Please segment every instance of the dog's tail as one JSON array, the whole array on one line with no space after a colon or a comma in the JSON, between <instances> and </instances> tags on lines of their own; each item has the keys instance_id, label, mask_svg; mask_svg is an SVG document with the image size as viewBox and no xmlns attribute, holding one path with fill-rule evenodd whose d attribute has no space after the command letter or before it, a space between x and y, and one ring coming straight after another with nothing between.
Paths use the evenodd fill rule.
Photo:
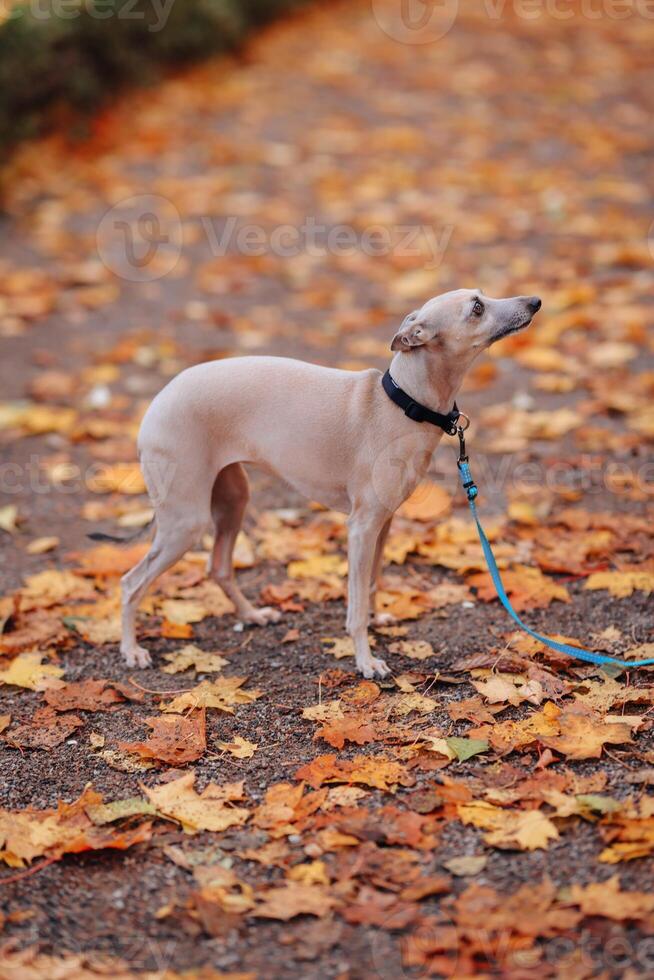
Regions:
<instances>
[{"instance_id":1,"label":"dog's tail","mask_svg":"<svg viewBox=\"0 0 654 980\"><path fill-rule=\"evenodd\" d=\"M127 543L137 539L150 529L154 523L155 518L153 516L148 523L142 527L137 529L134 533L124 536L119 536L108 534L101 532L94 532L87 534L88 538L95 541L105 541L121 543Z\"/></svg>"}]
</instances>

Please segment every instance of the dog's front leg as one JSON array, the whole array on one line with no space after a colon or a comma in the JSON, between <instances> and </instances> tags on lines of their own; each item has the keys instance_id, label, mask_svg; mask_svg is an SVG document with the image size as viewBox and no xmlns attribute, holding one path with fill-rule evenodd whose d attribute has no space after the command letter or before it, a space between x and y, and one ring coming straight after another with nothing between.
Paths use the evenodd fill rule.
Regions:
<instances>
[{"instance_id":1,"label":"dog's front leg","mask_svg":"<svg viewBox=\"0 0 654 980\"><path fill-rule=\"evenodd\" d=\"M383 660L372 657L368 637L368 623L371 580L378 538L387 518L386 514L378 515L354 511L349 519L348 562L348 604L346 628L353 640L357 667L366 678L377 676L384 677L391 671Z\"/></svg>"},{"instance_id":2,"label":"dog's front leg","mask_svg":"<svg viewBox=\"0 0 654 980\"><path fill-rule=\"evenodd\" d=\"M374 625L379 626L386 626L394 624L396 620L392 614L377 611L377 592L380 578L383 566L384 550L392 521L392 517L386 520L378 536L374 556L370 587L370 611Z\"/></svg>"}]
</instances>

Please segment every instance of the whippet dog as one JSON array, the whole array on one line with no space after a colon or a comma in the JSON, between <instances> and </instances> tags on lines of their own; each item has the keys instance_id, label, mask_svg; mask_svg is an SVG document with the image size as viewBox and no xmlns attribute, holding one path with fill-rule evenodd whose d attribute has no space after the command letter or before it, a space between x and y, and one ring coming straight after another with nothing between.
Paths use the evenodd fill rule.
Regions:
<instances>
[{"instance_id":1,"label":"whippet dog","mask_svg":"<svg viewBox=\"0 0 654 980\"><path fill-rule=\"evenodd\" d=\"M536 296L491 299L477 290L461 289L432 298L405 318L390 346L395 355L385 376L376 369L351 372L280 357L248 356L203 363L183 371L156 396L143 418L138 439L140 464L155 510L155 533L149 553L122 578L122 653L129 666L147 667L151 656L136 640L135 619L138 604L153 581L194 546L211 522L216 533L208 571L232 602L239 620L262 625L279 620L281 612L270 607L255 608L242 592L235 579L231 557L249 497L246 462L276 473L307 498L348 514L348 602L346 628L353 641L357 667L365 677L388 675L387 663L370 655L368 622L392 516L423 478L444 431L454 432L457 414L454 401L465 374L477 355L496 341L526 327L542 304Z\"/></svg>"}]
</instances>

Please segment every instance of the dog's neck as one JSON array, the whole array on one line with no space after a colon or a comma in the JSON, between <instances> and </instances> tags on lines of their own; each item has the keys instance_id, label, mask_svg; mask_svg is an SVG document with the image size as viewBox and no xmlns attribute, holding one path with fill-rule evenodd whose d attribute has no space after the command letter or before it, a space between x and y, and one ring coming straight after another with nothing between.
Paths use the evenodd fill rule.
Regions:
<instances>
[{"instance_id":1,"label":"dog's neck","mask_svg":"<svg viewBox=\"0 0 654 980\"><path fill-rule=\"evenodd\" d=\"M390 373L395 383L416 401L434 411L445 414L451 411L468 365L452 365L441 356L425 347L417 347L409 351L396 353L390 365Z\"/></svg>"}]
</instances>

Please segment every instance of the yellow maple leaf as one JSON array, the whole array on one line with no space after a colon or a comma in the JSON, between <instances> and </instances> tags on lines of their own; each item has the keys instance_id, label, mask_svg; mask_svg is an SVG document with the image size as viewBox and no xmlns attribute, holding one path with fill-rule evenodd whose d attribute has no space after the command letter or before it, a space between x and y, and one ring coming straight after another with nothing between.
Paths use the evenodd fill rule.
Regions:
<instances>
[{"instance_id":1,"label":"yellow maple leaf","mask_svg":"<svg viewBox=\"0 0 654 980\"><path fill-rule=\"evenodd\" d=\"M570 885L570 901L579 906L586 916L600 916L618 921L629 919L639 919L650 915L654 910L654 895L649 893L621 891L619 879L616 875L606 881L602 882L594 882L586 886L575 884Z\"/></svg>"},{"instance_id":2,"label":"yellow maple leaf","mask_svg":"<svg viewBox=\"0 0 654 980\"><path fill-rule=\"evenodd\" d=\"M344 713L341 700L337 699L330 701L321 703L307 707L302 710L302 717L311 720L322 722L326 722L344 718Z\"/></svg>"},{"instance_id":3,"label":"yellow maple leaf","mask_svg":"<svg viewBox=\"0 0 654 980\"><path fill-rule=\"evenodd\" d=\"M205 605L201 602L196 601L192 599L176 599L164 599L159 605L159 609L161 613L168 622L177 625L186 625L202 621L210 613Z\"/></svg>"},{"instance_id":4,"label":"yellow maple leaf","mask_svg":"<svg viewBox=\"0 0 654 980\"><path fill-rule=\"evenodd\" d=\"M243 677L221 677L214 681L205 680L192 689L179 695L171 701L162 706L161 710L165 712L180 713L197 708L214 708L229 713L234 713L234 706L240 704L247 704L259 698L262 692L257 690L245 690L241 687L248 679Z\"/></svg>"},{"instance_id":5,"label":"yellow maple leaf","mask_svg":"<svg viewBox=\"0 0 654 980\"><path fill-rule=\"evenodd\" d=\"M487 736L493 748L503 754L522 748L549 735L557 735L560 730L558 719L560 714L560 709L551 702L546 702L541 711L532 713L524 719L516 721L510 719L503 722L496 722L487 731L476 730L475 736Z\"/></svg>"},{"instance_id":6,"label":"yellow maple leaf","mask_svg":"<svg viewBox=\"0 0 654 980\"><path fill-rule=\"evenodd\" d=\"M344 576L347 571L347 562L343 557L337 554L325 554L294 561L288 563L287 572L290 579L320 578L333 575Z\"/></svg>"},{"instance_id":7,"label":"yellow maple leaf","mask_svg":"<svg viewBox=\"0 0 654 980\"><path fill-rule=\"evenodd\" d=\"M397 716L403 717L414 711L420 714L427 714L434 710L437 706L436 700L416 692L402 693L394 703L392 709L391 714Z\"/></svg>"},{"instance_id":8,"label":"yellow maple leaf","mask_svg":"<svg viewBox=\"0 0 654 980\"><path fill-rule=\"evenodd\" d=\"M558 838L559 834L554 824L542 813L538 810L516 811L503 809L482 801L476 801L468 804L459 804L458 809L459 819L465 824L472 824L487 831L483 839L492 846L504 849L534 850L548 847L549 840Z\"/></svg>"},{"instance_id":9,"label":"yellow maple leaf","mask_svg":"<svg viewBox=\"0 0 654 980\"><path fill-rule=\"evenodd\" d=\"M355 656L353 640L349 637L322 637L320 642L330 644L326 651L338 659Z\"/></svg>"},{"instance_id":10,"label":"yellow maple leaf","mask_svg":"<svg viewBox=\"0 0 654 980\"><path fill-rule=\"evenodd\" d=\"M629 568L616 571L605 571L592 573L586 581L585 588L591 590L607 589L614 596L618 598L630 597L634 591L641 591L649 595L654 589L654 570L645 566L632 566Z\"/></svg>"},{"instance_id":11,"label":"yellow maple leaf","mask_svg":"<svg viewBox=\"0 0 654 980\"><path fill-rule=\"evenodd\" d=\"M398 653L409 658L419 660L424 660L434 656L434 650L429 642L421 640L407 640L395 642L389 646L389 650L394 653Z\"/></svg>"},{"instance_id":12,"label":"yellow maple leaf","mask_svg":"<svg viewBox=\"0 0 654 980\"><path fill-rule=\"evenodd\" d=\"M243 782L225 784L221 786L211 783L199 795L194 788L195 772L188 772L177 779L154 787L142 786L142 790L158 812L179 821L187 834L202 830L217 832L231 827L244 824L249 818L249 811L243 807L235 806L233 802L243 800Z\"/></svg>"},{"instance_id":13,"label":"yellow maple leaf","mask_svg":"<svg viewBox=\"0 0 654 980\"><path fill-rule=\"evenodd\" d=\"M0 684L13 685L38 691L43 691L50 688L60 687L64 684L60 679L64 673L63 669L52 664L42 664L45 655L37 652L27 652L17 655L5 670L0 671Z\"/></svg>"},{"instance_id":14,"label":"yellow maple leaf","mask_svg":"<svg viewBox=\"0 0 654 980\"><path fill-rule=\"evenodd\" d=\"M61 603L70 599L97 599L97 593L92 583L83 577L68 570L48 569L27 578L25 586L21 592L21 609L43 608Z\"/></svg>"},{"instance_id":15,"label":"yellow maple leaf","mask_svg":"<svg viewBox=\"0 0 654 980\"><path fill-rule=\"evenodd\" d=\"M258 747L257 743L253 743L242 737L237 735L231 743L220 741L216 741L216 746L223 751L227 752L233 757L239 759L248 759L252 757Z\"/></svg>"},{"instance_id":16,"label":"yellow maple leaf","mask_svg":"<svg viewBox=\"0 0 654 980\"><path fill-rule=\"evenodd\" d=\"M204 651L192 644L188 644L173 653L164 654L164 659L170 662L161 669L165 672L172 674L185 671L192 668L194 672L205 673L218 672L229 663L221 654Z\"/></svg>"}]
</instances>

